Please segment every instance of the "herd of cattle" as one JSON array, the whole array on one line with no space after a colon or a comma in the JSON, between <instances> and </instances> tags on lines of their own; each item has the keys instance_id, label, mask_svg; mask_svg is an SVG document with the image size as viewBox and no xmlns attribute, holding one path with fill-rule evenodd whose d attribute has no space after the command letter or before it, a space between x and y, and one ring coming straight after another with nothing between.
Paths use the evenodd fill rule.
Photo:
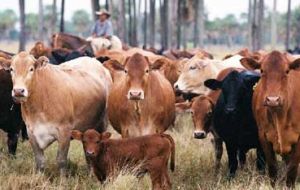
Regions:
<instances>
[{"instance_id":1,"label":"herd of cattle","mask_svg":"<svg viewBox=\"0 0 300 190\"><path fill-rule=\"evenodd\" d=\"M71 139L82 141L87 164L102 183L119 168L139 166L137 177L149 172L153 189L172 189L167 167L170 159L170 169L175 170L175 143L171 136L163 133L174 124L176 113L190 112L194 123L194 139L204 139L210 131L214 137L215 159L215 168L218 172L223 151L223 141L227 149L229 168L229 179L234 177L239 164L242 168L246 161L246 154L249 149L255 148L257 152L257 168L263 175L266 163L272 187L277 179L277 167L276 154L280 154L287 164L286 177L286 186L294 188L298 165L300 161L300 122L300 92L297 88L300 84L300 60L294 55L277 51L267 52L263 51L251 52L245 49L233 55L228 55L222 60L214 59L211 54L200 49L186 50L169 50L161 53L153 49L125 48L120 50L106 49L94 52L86 41L77 37L61 33L56 35L51 47L46 47L42 42L37 42L30 52L21 52L16 55L0 50L0 126L8 135L7 141L9 153L15 155L18 137L21 130L23 139L29 138L35 158L37 170L43 171L45 167L44 151L53 141L58 141L57 163L62 175L66 174L66 162ZM111 134L106 131L108 123L121 135L123 139L110 139Z\"/></svg>"}]
</instances>

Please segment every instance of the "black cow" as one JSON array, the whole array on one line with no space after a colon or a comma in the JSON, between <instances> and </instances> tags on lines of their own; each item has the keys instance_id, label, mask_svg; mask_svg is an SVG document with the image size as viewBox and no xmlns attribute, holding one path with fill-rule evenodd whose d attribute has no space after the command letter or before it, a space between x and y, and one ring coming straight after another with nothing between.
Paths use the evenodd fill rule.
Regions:
<instances>
[{"instance_id":1,"label":"black cow","mask_svg":"<svg viewBox=\"0 0 300 190\"><path fill-rule=\"evenodd\" d=\"M12 81L9 72L5 71L4 69L0 68L0 129L4 130L7 134L8 138L7 142L9 154L15 155L18 141L18 137L21 129L23 128L22 134L23 138L28 138L27 135L24 122L23 121L21 115L21 109L20 104L16 104L13 100L11 95L12 87Z\"/></svg>"},{"instance_id":2,"label":"black cow","mask_svg":"<svg viewBox=\"0 0 300 190\"><path fill-rule=\"evenodd\" d=\"M260 78L258 73L247 71L237 72L239 71L233 71L225 77L223 81L212 79L205 81L204 85L213 90L221 89L221 93L215 106L212 120L214 129L218 135L222 138L226 145L229 162L229 178L234 177L238 166L238 162L237 157L239 157L241 167L245 164L247 151L252 148L256 148L257 152L257 167L259 171L264 172L265 166L265 159L258 137L258 130L252 111L252 103L253 87Z\"/></svg>"},{"instance_id":3,"label":"black cow","mask_svg":"<svg viewBox=\"0 0 300 190\"><path fill-rule=\"evenodd\" d=\"M51 51L51 56L49 57L50 63L57 65L58 65L67 61L68 61L84 56L94 57L94 54L91 52L87 50L83 51L73 50L67 51L60 49L55 49Z\"/></svg>"}]
</instances>

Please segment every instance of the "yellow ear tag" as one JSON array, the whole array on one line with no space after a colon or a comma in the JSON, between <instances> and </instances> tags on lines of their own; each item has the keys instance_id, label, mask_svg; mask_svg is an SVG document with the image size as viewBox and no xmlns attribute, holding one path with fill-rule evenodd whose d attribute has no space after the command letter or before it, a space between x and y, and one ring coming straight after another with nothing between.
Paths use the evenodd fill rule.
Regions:
<instances>
[{"instance_id":1,"label":"yellow ear tag","mask_svg":"<svg viewBox=\"0 0 300 190\"><path fill-rule=\"evenodd\" d=\"M258 81L257 83L255 83L254 87L253 85L253 90L255 90L258 84Z\"/></svg>"}]
</instances>

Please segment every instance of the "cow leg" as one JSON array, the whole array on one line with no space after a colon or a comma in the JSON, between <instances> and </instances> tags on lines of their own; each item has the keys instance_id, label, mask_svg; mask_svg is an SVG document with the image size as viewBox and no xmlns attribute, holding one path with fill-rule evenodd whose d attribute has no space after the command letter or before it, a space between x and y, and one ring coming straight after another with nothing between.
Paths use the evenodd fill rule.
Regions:
<instances>
[{"instance_id":1,"label":"cow leg","mask_svg":"<svg viewBox=\"0 0 300 190\"><path fill-rule=\"evenodd\" d=\"M21 128L22 141L25 141L29 139L28 136L26 127L24 123L22 121Z\"/></svg>"},{"instance_id":2,"label":"cow leg","mask_svg":"<svg viewBox=\"0 0 300 190\"><path fill-rule=\"evenodd\" d=\"M61 131L59 134L58 141L58 147L57 156L56 158L57 162L60 172L61 175L64 176L66 175L66 171L67 159L70 143L71 136L71 132L70 131L66 132L65 131Z\"/></svg>"},{"instance_id":3,"label":"cow leg","mask_svg":"<svg viewBox=\"0 0 300 190\"><path fill-rule=\"evenodd\" d=\"M45 160L44 153L43 149L40 148L34 136L31 132L28 133L29 137L29 141L33 150L35 158L36 166L36 170L40 172L43 172L45 168Z\"/></svg>"},{"instance_id":4,"label":"cow leg","mask_svg":"<svg viewBox=\"0 0 300 190\"><path fill-rule=\"evenodd\" d=\"M18 139L18 133L8 133L7 136L8 137L7 142L8 150L9 154L14 155L15 155L17 147Z\"/></svg>"},{"instance_id":5,"label":"cow leg","mask_svg":"<svg viewBox=\"0 0 300 190\"><path fill-rule=\"evenodd\" d=\"M258 170L261 174L264 174L265 172L265 156L263 151L261 147L259 146L256 150L257 158L256 162L256 166Z\"/></svg>"},{"instance_id":6,"label":"cow leg","mask_svg":"<svg viewBox=\"0 0 300 190\"><path fill-rule=\"evenodd\" d=\"M229 170L229 177L228 175L229 179L230 179L234 177L238 166L237 155L237 146L234 145L229 143L226 143L226 147L228 156Z\"/></svg>"},{"instance_id":7,"label":"cow leg","mask_svg":"<svg viewBox=\"0 0 300 190\"><path fill-rule=\"evenodd\" d=\"M266 161L268 168L268 172L271 182L271 186L274 188L277 177L277 162L273 148L271 143L267 142L267 141L265 138L264 134L259 133L259 137L260 143L262 147L263 151L265 155Z\"/></svg>"},{"instance_id":8,"label":"cow leg","mask_svg":"<svg viewBox=\"0 0 300 190\"><path fill-rule=\"evenodd\" d=\"M219 170L222 156L223 152L223 142L221 138L215 137L214 140L215 157L215 172L216 174Z\"/></svg>"},{"instance_id":9,"label":"cow leg","mask_svg":"<svg viewBox=\"0 0 300 190\"><path fill-rule=\"evenodd\" d=\"M297 172L300 160L300 149L299 151L300 145L300 141L298 141L297 146L294 147L294 150L292 154L290 159L289 160L287 167L287 178L286 183L287 187L295 189L295 183L297 176Z\"/></svg>"},{"instance_id":10,"label":"cow leg","mask_svg":"<svg viewBox=\"0 0 300 190\"><path fill-rule=\"evenodd\" d=\"M241 168L243 169L245 165L246 161L246 151L242 149L239 149L238 153L239 163Z\"/></svg>"}]
</instances>

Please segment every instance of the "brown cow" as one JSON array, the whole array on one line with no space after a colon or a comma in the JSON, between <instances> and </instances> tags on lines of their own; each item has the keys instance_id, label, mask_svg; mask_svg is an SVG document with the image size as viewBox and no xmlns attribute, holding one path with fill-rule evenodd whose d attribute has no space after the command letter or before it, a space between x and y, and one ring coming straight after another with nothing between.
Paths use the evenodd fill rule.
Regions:
<instances>
[{"instance_id":1,"label":"brown cow","mask_svg":"<svg viewBox=\"0 0 300 190\"><path fill-rule=\"evenodd\" d=\"M297 174L297 170L300 159L300 125L299 121L300 115L300 91L298 90L300 83L300 74L299 69L300 63L300 59L293 61L289 61L288 56L277 51L273 51L267 55L259 62L249 58L242 59L241 62L245 67L253 69L261 69L261 78L256 87L253 96L253 112L259 128L259 138L265 154L271 180L271 183L274 187L277 175L277 163L275 153L281 154L285 158L287 166L287 174L286 185L289 187L294 187Z\"/></svg>"},{"instance_id":2,"label":"brown cow","mask_svg":"<svg viewBox=\"0 0 300 190\"><path fill-rule=\"evenodd\" d=\"M114 83L109 96L108 104L108 113L109 119L114 129L124 137L130 137L156 133L161 133L168 129L168 127L174 123L175 117L175 96L172 87L167 79L158 71L151 69L150 64L147 58L140 54L135 54L131 57L127 58L124 65L122 65L115 61L109 61L104 64L111 71Z\"/></svg>"},{"instance_id":3,"label":"brown cow","mask_svg":"<svg viewBox=\"0 0 300 190\"><path fill-rule=\"evenodd\" d=\"M65 169L70 141L71 133L71 129L78 129L84 131L90 128L95 128L100 131L106 130L106 108L108 91L111 84L111 78L109 72L95 59L87 57L82 57L65 63L58 66L47 64L48 60L46 57L41 57L37 60L26 52L22 52L13 57L10 64L1 62L1 65L10 70L12 76L13 86L12 95L15 100L21 103L21 109L23 118L26 124L31 145L33 149L36 161L37 170L43 170L45 166L44 150L52 143L56 140L58 141L58 149L57 160L61 173L65 173Z\"/></svg>"},{"instance_id":4,"label":"brown cow","mask_svg":"<svg viewBox=\"0 0 300 190\"><path fill-rule=\"evenodd\" d=\"M37 42L36 42L34 46L30 51L30 54L34 56L37 59L42 56L45 56L49 58L51 55L51 48L46 47L43 42L39 42L41 41Z\"/></svg>"},{"instance_id":5,"label":"brown cow","mask_svg":"<svg viewBox=\"0 0 300 190\"><path fill-rule=\"evenodd\" d=\"M109 139L111 135L109 132L99 133L97 131L90 129L83 133L76 130L72 131L72 138L82 141L85 154L90 158L94 173L101 182L104 182L109 175L113 175L113 172L119 169L126 168L125 169L138 167L138 176L147 172L149 172L152 183L152 189L159 190L166 190L171 189L171 183L169 178L167 166L171 156L170 165L171 170L174 171L175 167L175 143L171 136L166 134L158 134L126 139Z\"/></svg>"}]
</instances>

